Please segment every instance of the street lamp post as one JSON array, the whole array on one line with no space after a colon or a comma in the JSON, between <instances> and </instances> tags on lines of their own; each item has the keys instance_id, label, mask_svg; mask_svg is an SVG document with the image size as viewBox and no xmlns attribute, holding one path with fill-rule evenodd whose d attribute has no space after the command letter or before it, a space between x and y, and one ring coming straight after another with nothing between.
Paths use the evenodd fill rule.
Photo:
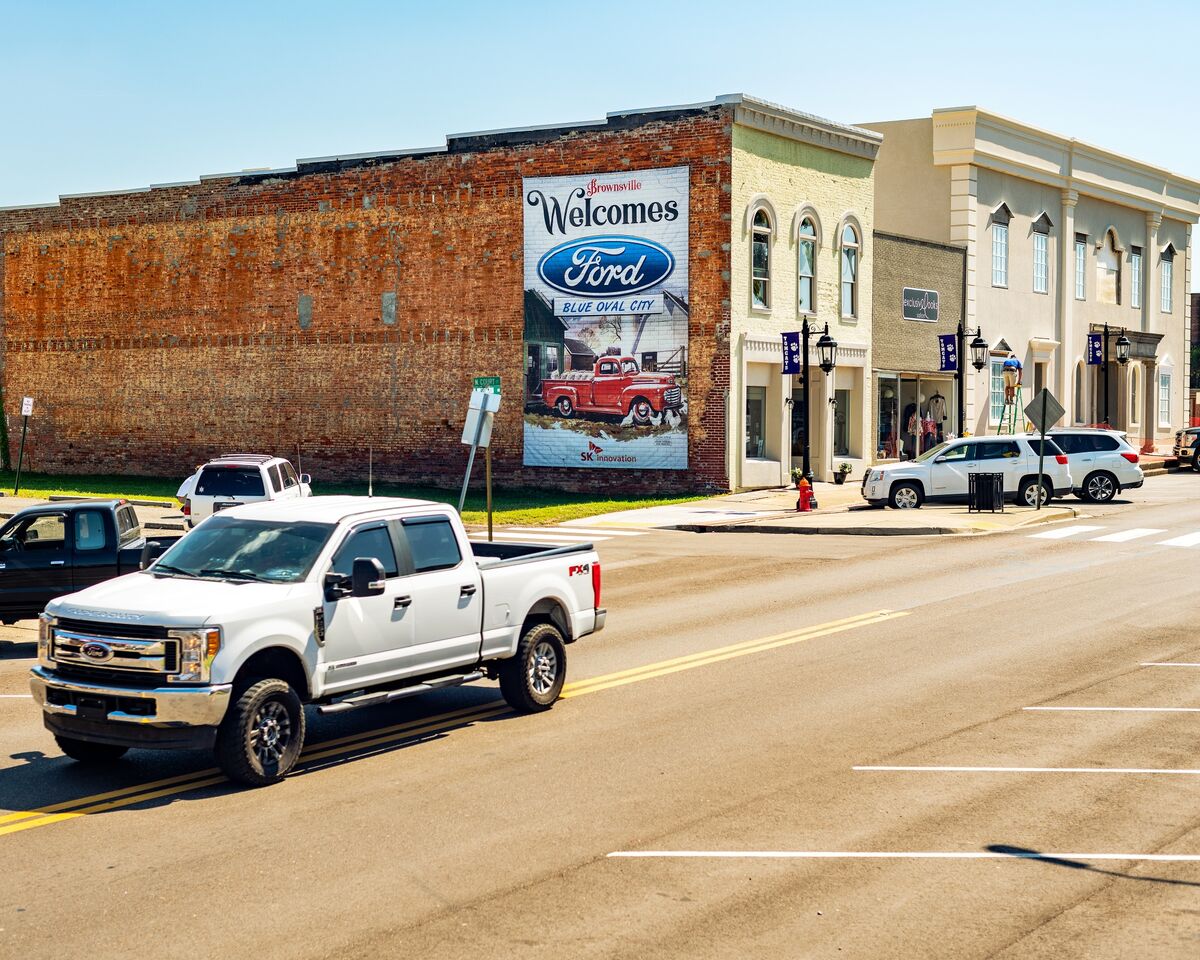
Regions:
<instances>
[{"instance_id":1,"label":"street lamp post","mask_svg":"<svg viewBox=\"0 0 1200 960\"><path fill-rule=\"evenodd\" d=\"M1109 358L1109 344L1110 332L1109 325L1105 322L1103 330L1102 373L1104 381L1104 425L1111 428L1110 409ZM1123 327L1116 343L1118 364L1122 367L1128 363L1131 341L1127 338L1125 329Z\"/></svg>"},{"instance_id":2,"label":"street lamp post","mask_svg":"<svg viewBox=\"0 0 1200 960\"><path fill-rule=\"evenodd\" d=\"M813 480L813 473L811 467L810 435L810 390L809 373L810 369L809 352L809 342L811 330L807 316L802 323L802 391L804 406L802 462L803 477L811 484ZM836 367L837 342L829 334L827 322L817 342L820 369L828 375Z\"/></svg>"},{"instance_id":3,"label":"street lamp post","mask_svg":"<svg viewBox=\"0 0 1200 960\"><path fill-rule=\"evenodd\" d=\"M964 363L966 330L961 320L957 326L957 353L956 376L957 398L957 435L963 437L965 430L965 374ZM981 336L981 328L977 326L970 347L972 365L978 373L986 364L989 345Z\"/></svg>"}]
</instances>

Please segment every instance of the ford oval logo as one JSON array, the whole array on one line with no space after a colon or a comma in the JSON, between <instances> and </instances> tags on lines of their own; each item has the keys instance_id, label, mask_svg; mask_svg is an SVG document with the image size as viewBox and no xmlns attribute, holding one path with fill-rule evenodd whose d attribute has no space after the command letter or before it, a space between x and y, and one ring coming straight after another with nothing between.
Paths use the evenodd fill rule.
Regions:
<instances>
[{"instance_id":1,"label":"ford oval logo","mask_svg":"<svg viewBox=\"0 0 1200 960\"><path fill-rule=\"evenodd\" d=\"M111 649L108 645L98 642L91 641L83 644L80 649L81 654L90 660L97 662L103 662L112 659L113 653Z\"/></svg>"},{"instance_id":2,"label":"ford oval logo","mask_svg":"<svg viewBox=\"0 0 1200 960\"><path fill-rule=\"evenodd\" d=\"M675 258L669 250L660 244L645 239L626 236L599 236L572 240L552 248L538 262L538 274L547 285L566 294L583 297L610 297L637 293L664 282L675 270Z\"/></svg>"}]
</instances>

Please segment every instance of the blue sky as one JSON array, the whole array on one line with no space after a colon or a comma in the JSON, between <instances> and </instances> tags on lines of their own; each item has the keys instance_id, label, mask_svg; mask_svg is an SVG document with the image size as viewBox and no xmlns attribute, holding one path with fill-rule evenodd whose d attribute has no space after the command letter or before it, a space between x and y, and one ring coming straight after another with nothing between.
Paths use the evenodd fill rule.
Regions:
<instances>
[{"instance_id":1,"label":"blue sky","mask_svg":"<svg viewBox=\"0 0 1200 960\"><path fill-rule=\"evenodd\" d=\"M690 3L398 2L313 2L101 3L1 0L3 106L0 122L0 206L52 201L60 194L127 188L252 167L288 166L301 157L441 144L446 133L594 118L624 108L706 100L720 93L746 92L840 121L855 122L927 115L933 107L976 104L1200 179L1200 138L1192 63L1200 5L1153 0L984 4L928 2L737 3L694 0Z\"/></svg>"}]
</instances>

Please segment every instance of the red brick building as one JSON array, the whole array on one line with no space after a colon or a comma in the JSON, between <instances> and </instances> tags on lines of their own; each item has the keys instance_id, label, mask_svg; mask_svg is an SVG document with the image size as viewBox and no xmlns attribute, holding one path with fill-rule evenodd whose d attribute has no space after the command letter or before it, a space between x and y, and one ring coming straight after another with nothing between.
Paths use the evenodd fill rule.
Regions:
<instances>
[{"instance_id":1,"label":"red brick building","mask_svg":"<svg viewBox=\"0 0 1200 960\"><path fill-rule=\"evenodd\" d=\"M63 196L57 206L0 209L0 308L4 402L14 460L21 396L37 398L27 454L36 470L183 476L196 462L231 449L303 454L304 467L319 479L364 477L370 444L378 477L443 484L460 478L466 455L459 441L471 379L478 375L500 375L506 390L493 448L499 483L665 490L723 487L725 483L725 392L728 381L728 259L731 106L715 104L613 115L593 124L451 136L444 149L301 160L291 169L200 177L199 181L97 195ZM690 169L687 471L580 470L523 466L519 384L523 379L522 177L586 173L630 173L665 166Z\"/></svg>"}]
</instances>

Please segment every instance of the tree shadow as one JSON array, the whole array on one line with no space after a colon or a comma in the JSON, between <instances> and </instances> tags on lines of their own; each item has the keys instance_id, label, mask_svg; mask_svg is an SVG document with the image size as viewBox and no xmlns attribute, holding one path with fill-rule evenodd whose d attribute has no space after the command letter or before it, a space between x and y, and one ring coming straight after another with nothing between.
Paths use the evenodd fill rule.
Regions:
<instances>
[{"instance_id":1,"label":"tree shadow","mask_svg":"<svg viewBox=\"0 0 1200 960\"><path fill-rule=\"evenodd\" d=\"M32 661L37 655L37 643L36 638L29 641L18 641L4 640L0 641L0 660L13 660L26 659Z\"/></svg>"},{"instance_id":2,"label":"tree shadow","mask_svg":"<svg viewBox=\"0 0 1200 960\"><path fill-rule=\"evenodd\" d=\"M1146 876L1099 868L1089 863L1041 853L1032 849L1002 844L992 844L986 848L989 852L1002 853L1018 859L1032 860L1070 869L1084 871L1116 878L1188 887L1200 887L1200 882L1182 880L1160 877Z\"/></svg>"}]
</instances>

